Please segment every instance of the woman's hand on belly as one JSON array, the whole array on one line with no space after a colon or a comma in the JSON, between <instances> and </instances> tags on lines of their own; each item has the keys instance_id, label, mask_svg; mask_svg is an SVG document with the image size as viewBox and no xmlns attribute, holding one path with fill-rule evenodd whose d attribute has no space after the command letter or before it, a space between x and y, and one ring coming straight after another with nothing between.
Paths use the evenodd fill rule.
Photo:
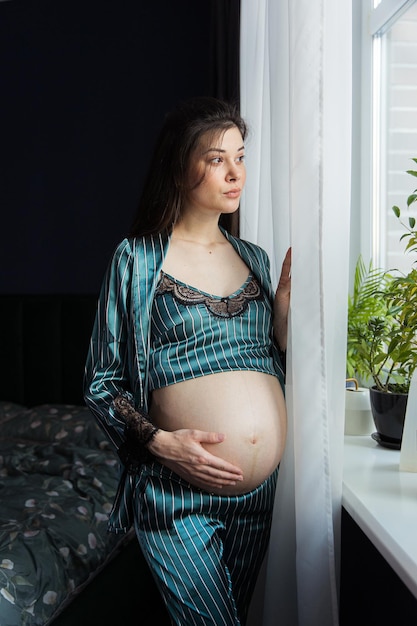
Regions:
<instances>
[{"instance_id":1,"label":"woman's hand on belly","mask_svg":"<svg viewBox=\"0 0 417 626\"><path fill-rule=\"evenodd\" d=\"M224 434L193 429L181 429L170 432L160 429L148 446L149 451L169 468L188 482L207 491L220 490L224 487L234 486L243 480L243 475L240 468L221 458L210 453L202 444L218 444L223 442L225 438Z\"/></svg>"}]
</instances>

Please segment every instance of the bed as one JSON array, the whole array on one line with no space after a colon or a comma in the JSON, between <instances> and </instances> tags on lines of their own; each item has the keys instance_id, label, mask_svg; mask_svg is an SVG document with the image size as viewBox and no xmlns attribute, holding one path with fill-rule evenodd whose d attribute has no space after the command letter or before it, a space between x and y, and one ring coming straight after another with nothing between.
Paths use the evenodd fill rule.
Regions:
<instances>
[{"instance_id":1,"label":"bed","mask_svg":"<svg viewBox=\"0 0 417 626\"><path fill-rule=\"evenodd\" d=\"M90 296L0 296L0 351L1 359L0 382L0 626L86 624L129 624L134 620L136 624L168 623L164 610L132 531L125 536L107 533L107 518L117 486L119 469L116 455L84 403L82 397L82 373L95 310L96 297Z\"/></svg>"}]
</instances>

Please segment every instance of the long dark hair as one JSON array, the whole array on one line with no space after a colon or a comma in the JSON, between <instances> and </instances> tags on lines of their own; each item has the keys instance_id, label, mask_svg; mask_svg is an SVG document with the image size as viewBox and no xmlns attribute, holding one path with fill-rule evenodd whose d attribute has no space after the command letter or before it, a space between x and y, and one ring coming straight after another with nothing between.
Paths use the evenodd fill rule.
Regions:
<instances>
[{"instance_id":1,"label":"long dark hair","mask_svg":"<svg viewBox=\"0 0 417 626\"><path fill-rule=\"evenodd\" d=\"M168 114L158 137L139 203L137 213L130 230L130 235L135 236L148 234L169 233L180 217L185 198L189 188L188 175L190 156L203 135L210 132L215 134L224 132L230 128L236 126L245 140L247 133L247 125L240 115L237 106L211 97L198 97L180 103L174 111ZM225 219L222 224L227 230L229 225ZM223 218L229 218L234 216L224 215Z\"/></svg>"}]
</instances>

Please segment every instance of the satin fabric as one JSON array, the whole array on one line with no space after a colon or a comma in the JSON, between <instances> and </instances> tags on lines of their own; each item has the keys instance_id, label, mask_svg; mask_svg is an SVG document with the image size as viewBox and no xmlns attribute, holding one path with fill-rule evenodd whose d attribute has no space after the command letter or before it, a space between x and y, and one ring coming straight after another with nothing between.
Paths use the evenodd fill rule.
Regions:
<instances>
[{"instance_id":1,"label":"satin fabric","mask_svg":"<svg viewBox=\"0 0 417 626\"><path fill-rule=\"evenodd\" d=\"M110 261L101 290L85 368L84 387L85 401L117 450L124 441L124 422L115 413L112 407L112 400L122 392L131 393L135 406L147 411L148 405L148 362L150 343L150 321L152 304L163 261L169 246L169 237L160 235L151 237L125 238L117 247ZM270 278L270 264L266 252L257 245L236 238L222 231L247 265L272 303L274 296ZM134 484L134 476L128 474L122 466L118 491L109 519L109 530L113 532L127 532L133 522L132 500ZM271 328L271 341L276 374L283 388L284 374L277 346L274 342Z\"/></svg>"}]
</instances>

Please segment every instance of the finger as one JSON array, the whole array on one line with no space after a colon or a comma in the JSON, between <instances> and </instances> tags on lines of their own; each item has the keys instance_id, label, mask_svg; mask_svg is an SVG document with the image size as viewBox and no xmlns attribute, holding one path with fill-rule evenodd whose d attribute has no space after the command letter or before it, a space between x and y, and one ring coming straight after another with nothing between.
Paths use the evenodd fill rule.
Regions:
<instances>
[{"instance_id":1,"label":"finger","mask_svg":"<svg viewBox=\"0 0 417 626\"><path fill-rule=\"evenodd\" d=\"M223 433L204 431L198 430L193 430L192 435L195 440L201 443L220 443L224 441L225 437Z\"/></svg>"},{"instance_id":2,"label":"finger","mask_svg":"<svg viewBox=\"0 0 417 626\"><path fill-rule=\"evenodd\" d=\"M238 467L218 456L212 454L203 449L202 448L202 453L197 456L191 461L194 472L197 472L206 476L221 476L228 479L239 480L243 475L242 469ZM183 465L189 467L190 460Z\"/></svg>"},{"instance_id":3,"label":"finger","mask_svg":"<svg viewBox=\"0 0 417 626\"><path fill-rule=\"evenodd\" d=\"M203 483L208 486L220 488L228 486L235 486L239 484L242 479L229 479L218 477L201 474L198 475L194 474L190 482L198 481L199 483Z\"/></svg>"},{"instance_id":4,"label":"finger","mask_svg":"<svg viewBox=\"0 0 417 626\"><path fill-rule=\"evenodd\" d=\"M232 464L224 460L220 457L214 455L210 455L207 459L206 466L211 476L214 472L217 476L220 471L221 475L226 477L233 476L242 476L242 471L239 467Z\"/></svg>"},{"instance_id":5,"label":"finger","mask_svg":"<svg viewBox=\"0 0 417 626\"><path fill-rule=\"evenodd\" d=\"M282 268L287 275L289 275L290 274L292 258L292 249L293 248L289 247L286 253L282 266Z\"/></svg>"},{"instance_id":6,"label":"finger","mask_svg":"<svg viewBox=\"0 0 417 626\"><path fill-rule=\"evenodd\" d=\"M242 473L240 468L224 460L220 457L212 454L208 452L203 448L206 451L202 457L202 462L218 469L223 467L224 471L241 474ZM221 433L205 431L193 431L193 438L200 443L220 443L224 441L225 435Z\"/></svg>"},{"instance_id":7,"label":"finger","mask_svg":"<svg viewBox=\"0 0 417 626\"><path fill-rule=\"evenodd\" d=\"M293 249L289 248L285 256L283 263L282 263L280 279L279 280L279 284L283 284L288 282L290 279L291 274L292 254L292 250Z\"/></svg>"},{"instance_id":8,"label":"finger","mask_svg":"<svg viewBox=\"0 0 417 626\"><path fill-rule=\"evenodd\" d=\"M167 463L167 466L191 483L204 488L214 487L221 488L224 486L234 486L240 482L244 478L234 476L230 478L225 478L222 474L220 470L216 470L208 466L201 465L197 467L185 464L181 463Z\"/></svg>"}]
</instances>

